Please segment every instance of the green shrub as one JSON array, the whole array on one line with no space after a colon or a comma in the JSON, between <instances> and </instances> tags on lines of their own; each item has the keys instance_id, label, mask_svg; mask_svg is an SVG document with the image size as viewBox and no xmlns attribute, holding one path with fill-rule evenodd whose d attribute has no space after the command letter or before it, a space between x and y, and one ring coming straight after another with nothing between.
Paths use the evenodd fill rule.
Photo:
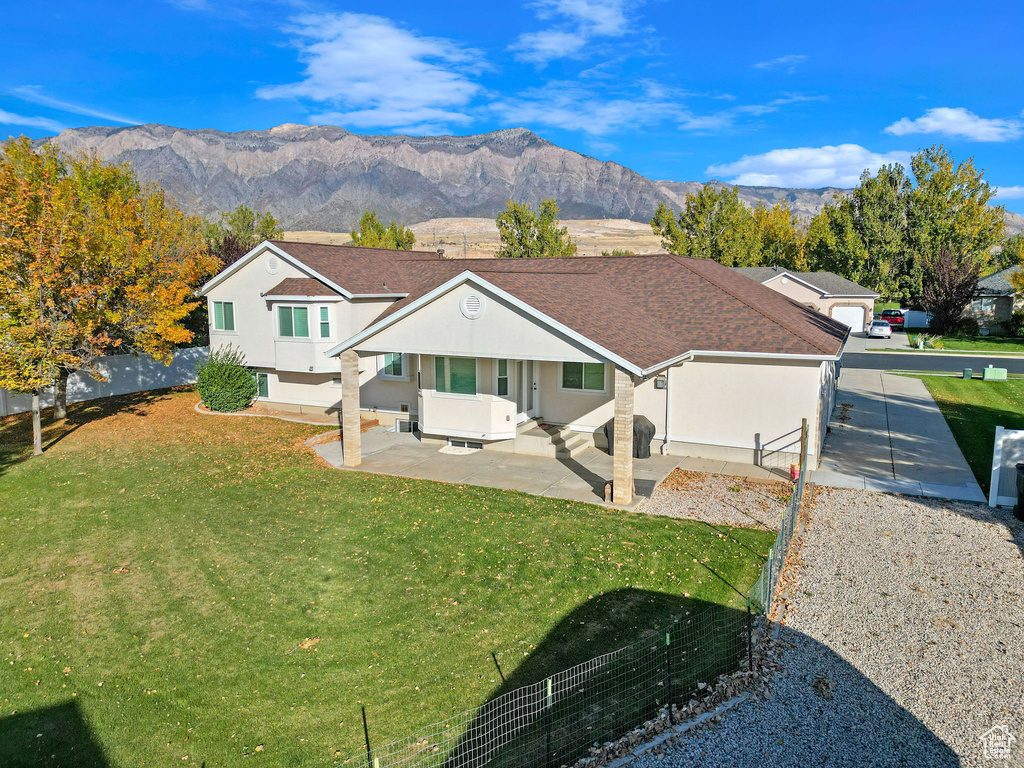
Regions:
<instances>
[{"instance_id":1,"label":"green shrub","mask_svg":"<svg viewBox=\"0 0 1024 768\"><path fill-rule=\"evenodd\" d=\"M1011 319L1003 322L1003 329L1007 335L1019 338L1024 338L1024 311L1018 310L1013 312Z\"/></svg>"},{"instance_id":2,"label":"green shrub","mask_svg":"<svg viewBox=\"0 0 1024 768\"><path fill-rule=\"evenodd\" d=\"M978 336L980 331L980 326L977 320L973 318L963 318L957 322L953 335L963 337Z\"/></svg>"},{"instance_id":3,"label":"green shrub","mask_svg":"<svg viewBox=\"0 0 1024 768\"><path fill-rule=\"evenodd\" d=\"M230 345L224 345L212 351L209 357L197 365L196 370L197 379L196 386L203 404L213 411L232 412L245 409L252 403L257 394L257 385L254 373L246 364L244 353Z\"/></svg>"}]
</instances>

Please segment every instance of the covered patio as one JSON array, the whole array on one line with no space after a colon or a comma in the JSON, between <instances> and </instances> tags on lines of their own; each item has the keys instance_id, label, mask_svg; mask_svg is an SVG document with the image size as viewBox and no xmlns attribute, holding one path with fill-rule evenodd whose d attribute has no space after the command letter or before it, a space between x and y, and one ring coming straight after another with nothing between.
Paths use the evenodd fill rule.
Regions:
<instances>
[{"instance_id":1,"label":"covered patio","mask_svg":"<svg viewBox=\"0 0 1024 768\"><path fill-rule=\"evenodd\" d=\"M413 434L391 432L378 426L361 434L361 464L345 467L342 441L312 446L326 462L338 468L431 480L521 491L537 495L601 504L605 503L605 483L613 476L613 458L600 449L590 448L571 458L558 458L484 450L448 452L435 445L423 443ZM615 505L619 508L635 509L681 462L680 456L653 455L647 459L632 459L635 494L629 503Z\"/></svg>"}]
</instances>

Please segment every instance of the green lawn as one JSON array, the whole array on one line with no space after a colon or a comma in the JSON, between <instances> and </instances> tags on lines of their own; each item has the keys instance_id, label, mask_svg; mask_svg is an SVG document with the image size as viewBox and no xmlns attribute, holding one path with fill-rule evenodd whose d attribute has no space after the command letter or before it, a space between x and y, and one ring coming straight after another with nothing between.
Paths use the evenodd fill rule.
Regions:
<instances>
[{"instance_id":1,"label":"green lawn","mask_svg":"<svg viewBox=\"0 0 1024 768\"><path fill-rule=\"evenodd\" d=\"M949 350L991 352L1024 353L1024 340L1014 337L990 336L986 337L980 336L969 336L965 337L951 336L939 336L934 339L937 348ZM912 346L915 342L915 334L909 334L908 341Z\"/></svg>"},{"instance_id":2,"label":"green lawn","mask_svg":"<svg viewBox=\"0 0 1024 768\"><path fill-rule=\"evenodd\" d=\"M679 611L714 605L741 608L774 535L641 515L516 493L330 470L300 443L321 428L263 419L200 416L192 410L196 396L187 392L74 406L65 425L45 424L46 456L28 458L29 424L23 416L0 422L0 766L248 765L251 759L273 766L326 765L363 743L359 706L367 706L373 740L383 742L482 703L502 688L495 658L506 677L521 685L631 641Z\"/></svg>"},{"instance_id":3,"label":"green lawn","mask_svg":"<svg viewBox=\"0 0 1024 768\"><path fill-rule=\"evenodd\" d=\"M943 414L978 482L987 494L989 487L995 430L996 426L1024 430L1024 379L1016 379L1003 382L972 380L934 376L921 377Z\"/></svg>"}]
</instances>

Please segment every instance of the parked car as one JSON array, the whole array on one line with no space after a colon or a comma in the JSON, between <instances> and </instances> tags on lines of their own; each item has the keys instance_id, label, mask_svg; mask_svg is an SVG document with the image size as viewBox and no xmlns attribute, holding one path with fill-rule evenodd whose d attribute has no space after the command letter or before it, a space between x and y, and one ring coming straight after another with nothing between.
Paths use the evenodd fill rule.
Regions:
<instances>
[{"instance_id":1,"label":"parked car","mask_svg":"<svg viewBox=\"0 0 1024 768\"><path fill-rule=\"evenodd\" d=\"M893 329L900 330L904 330L905 318L902 310L898 309L886 309L881 312L880 319L887 322Z\"/></svg>"},{"instance_id":2,"label":"parked car","mask_svg":"<svg viewBox=\"0 0 1024 768\"><path fill-rule=\"evenodd\" d=\"M890 338L892 334L892 327L889 322L882 320L873 320L868 329L868 338Z\"/></svg>"}]
</instances>

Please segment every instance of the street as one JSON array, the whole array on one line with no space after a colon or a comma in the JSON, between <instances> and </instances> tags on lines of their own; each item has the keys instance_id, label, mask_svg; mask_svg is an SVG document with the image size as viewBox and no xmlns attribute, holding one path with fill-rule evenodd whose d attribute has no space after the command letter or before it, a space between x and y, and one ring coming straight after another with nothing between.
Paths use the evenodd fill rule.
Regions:
<instances>
[{"instance_id":1,"label":"street","mask_svg":"<svg viewBox=\"0 0 1024 768\"><path fill-rule=\"evenodd\" d=\"M1024 357L1013 357L998 355L960 355L945 353L906 352L848 352L842 356L842 368L854 369L947 372L960 372L969 366L976 373L989 365L1007 369L1009 374L1024 374Z\"/></svg>"}]
</instances>

